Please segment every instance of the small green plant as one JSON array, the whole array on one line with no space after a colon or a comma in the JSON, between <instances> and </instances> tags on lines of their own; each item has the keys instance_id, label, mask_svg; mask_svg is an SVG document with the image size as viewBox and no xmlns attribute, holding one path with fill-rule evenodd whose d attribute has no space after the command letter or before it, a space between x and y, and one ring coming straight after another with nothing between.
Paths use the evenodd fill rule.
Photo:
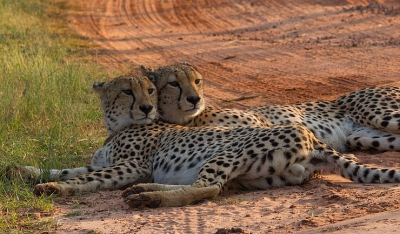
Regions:
<instances>
[{"instance_id":1,"label":"small green plant","mask_svg":"<svg viewBox=\"0 0 400 234\"><path fill-rule=\"evenodd\" d=\"M81 211L73 211L68 213L64 216L68 217L79 216L81 215Z\"/></svg>"}]
</instances>

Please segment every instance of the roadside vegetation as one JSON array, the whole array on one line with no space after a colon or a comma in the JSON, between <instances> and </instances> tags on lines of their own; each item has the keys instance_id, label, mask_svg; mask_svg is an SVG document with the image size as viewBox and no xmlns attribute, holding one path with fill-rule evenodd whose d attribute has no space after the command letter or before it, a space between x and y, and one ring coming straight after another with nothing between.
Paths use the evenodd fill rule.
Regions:
<instances>
[{"instance_id":1,"label":"roadside vegetation","mask_svg":"<svg viewBox=\"0 0 400 234\"><path fill-rule=\"evenodd\" d=\"M54 225L51 219L52 206L52 197L35 197L32 193L33 184L39 181L27 183L14 178L5 177L5 167L15 165L30 165L45 169L56 168L64 168L87 165L90 161L91 155L101 144L106 134L103 125L98 99L91 87L94 81L106 80L107 76L97 64L91 63L85 51L90 45L83 39L68 31L63 10L67 1L38 0L20 1L0 0L0 233L19 233L46 232ZM40 219L37 217L47 215L49 219Z\"/></svg>"}]
</instances>

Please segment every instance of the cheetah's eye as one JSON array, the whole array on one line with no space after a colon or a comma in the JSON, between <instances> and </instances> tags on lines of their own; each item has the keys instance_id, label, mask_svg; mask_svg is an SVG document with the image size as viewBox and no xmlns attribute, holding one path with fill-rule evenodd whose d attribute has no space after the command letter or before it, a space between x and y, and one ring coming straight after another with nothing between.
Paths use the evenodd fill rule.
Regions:
<instances>
[{"instance_id":1,"label":"cheetah's eye","mask_svg":"<svg viewBox=\"0 0 400 234\"><path fill-rule=\"evenodd\" d=\"M174 87L178 87L179 85L179 83L175 81L171 82L168 82L168 84Z\"/></svg>"},{"instance_id":2,"label":"cheetah's eye","mask_svg":"<svg viewBox=\"0 0 400 234\"><path fill-rule=\"evenodd\" d=\"M122 91L122 92L127 95L129 96L133 96L133 91L129 89L125 90Z\"/></svg>"},{"instance_id":3,"label":"cheetah's eye","mask_svg":"<svg viewBox=\"0 0 400 234\"><path fill-rule=\"evenodd\" d=\"M196 85L199 85L200 84L202 80L200 79L196 79L195 82Z\"/></svg>"},{"instance_id":4,"label":"cheetah's eye","mask_svg":"<svg viewBox=\"0 0 400 234\"><path fill-rule=\"evenodd\" d=\"M155 91L154 89L148 89L148 91L149 95L153 95Z\"/></svg>"}]
</instances>

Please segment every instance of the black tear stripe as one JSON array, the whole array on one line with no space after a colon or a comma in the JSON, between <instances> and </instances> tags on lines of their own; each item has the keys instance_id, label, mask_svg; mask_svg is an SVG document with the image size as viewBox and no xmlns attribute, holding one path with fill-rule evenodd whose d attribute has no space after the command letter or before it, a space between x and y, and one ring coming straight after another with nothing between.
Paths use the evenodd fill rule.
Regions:
<instances>
[{"instance_id":1,"label":"black tear stripe","mask_svg":"<svg viewBox=\"0 0 400 234\"><path fill-rule=\"evenodd\" d=\"M132 106L131 104L130 111L131 109L130 114L130 118L132 118L133 120L132 112L134 105L136 101L136 99L134 95L132 95L133 99Z\"/></svg>"},{"instance_id":2,"label":"black tear stripe","mask_svg":"<svg viewBox=\"0 0 400 234\"><path fill-rule=\"evenodd\" d=\"M181 89L180 85L178 85L179 89L179 94L178 101L181 101L182 91L182 87ZM178 82L178 84L179 84L179 83Z\"/></svg>"}]
</instances>

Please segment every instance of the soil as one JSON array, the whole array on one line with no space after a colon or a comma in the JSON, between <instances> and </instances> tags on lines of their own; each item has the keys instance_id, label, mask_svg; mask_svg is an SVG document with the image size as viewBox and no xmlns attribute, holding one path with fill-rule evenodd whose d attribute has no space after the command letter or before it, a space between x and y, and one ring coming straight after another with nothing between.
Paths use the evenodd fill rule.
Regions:
<instances>
[{"instance_id":1,"label":"soil","mask_svg":"<svg viewBox=\"0 0 400 234\"><path fill-rule=\"evenodd\" d=\"M400 3L396 1L348 0L285 0L205 0L191 1L169 0L74 0L68 13L69 27L94 44L93 56L105 68L126 70L138 72L139 65L156 67L183 61L191 62L203 75L205 82L205 92L208 103L233 108L244 108L256 106L334 99L343 94L367 87L385 85L400 85ZM353 183L334 175L323 174L318 178L303 186L284 187L271 190L225 194L215 199L184 207L135 210L129 208L122 200L120 191L103 191L89 195L55 199L57 209L53 216L56 226L54 231L58 233L187 233L316 233L324 232L341 233L371 232L376 233L395 233L400 227L400 188L398 184L384 185L366 185ZM355 152L363 163L400 169L400 152Z\"/></svg>"}]
</instances>

